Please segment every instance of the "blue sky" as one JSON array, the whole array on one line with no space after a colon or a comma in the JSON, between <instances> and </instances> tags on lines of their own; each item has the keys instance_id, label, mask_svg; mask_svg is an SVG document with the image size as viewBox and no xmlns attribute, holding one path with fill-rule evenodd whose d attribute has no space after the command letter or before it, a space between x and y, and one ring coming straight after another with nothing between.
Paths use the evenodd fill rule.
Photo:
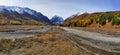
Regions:
<instances>
[{"instance_id":1,"label":"blue sky","mask_svg":"<svg viewBox=\"0 0 120 55\"><path fill-rule=\"evenodd\" d=\"M49 17L50 18L55 15L58 15L64 18L64 19L70 16L79 12L79 13L90 12L88 13L95 12L99 12L104 11L102 12L107 11L120 11L120 6L119 8L120 4L120 0L6 0L8 1L4 0L0 0L0 5L13 6L28 7L42 13L43 14Z\"/></svg>"}]
</instances>

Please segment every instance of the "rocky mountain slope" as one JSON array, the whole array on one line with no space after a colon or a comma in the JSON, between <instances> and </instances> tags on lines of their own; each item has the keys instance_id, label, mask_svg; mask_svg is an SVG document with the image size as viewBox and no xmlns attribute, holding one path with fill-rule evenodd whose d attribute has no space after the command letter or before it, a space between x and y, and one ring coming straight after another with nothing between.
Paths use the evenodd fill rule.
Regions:
<instances>
[{"instance_id":1,"label":"rocky mountain slope","mask_svg":"<svg viewBox=\"0 0 120 55\"><path fill-rule=\"evenodd\" d=\"M50 20L45 16L39 12L36 11L28 8L24 8L15 6L0 6L0 24L35 24L46 23L51 24Z\"/></svg>"}]
</instances>

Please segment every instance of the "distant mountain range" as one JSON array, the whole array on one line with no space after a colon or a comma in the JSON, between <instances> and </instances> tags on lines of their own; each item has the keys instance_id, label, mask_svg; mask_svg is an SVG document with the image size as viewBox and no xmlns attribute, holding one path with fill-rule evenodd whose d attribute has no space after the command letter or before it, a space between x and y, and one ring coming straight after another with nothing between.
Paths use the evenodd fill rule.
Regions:
<instances>
[{"instance_id":1,"label":"distant mountain range","mask_svg":"<svg viewBox=\"0 0 120 55\"><path fill-rule=\"evenodd\" d=\"M50 20L49 21L48 17L45 16L39 12L36 11L28 8L24 8L15 6L0 6L0 24L38 24L43 23L52 24Z\"/></svg>"},{"instance_id":2,"label":"distant mountain range","mask_svg":"<svg viewBox=\"0 0 120 55\"><path fill-rule=\"evenodd\" d=\"M34 10L28 8L24 8L15 6L0 6L0 25L8 25L6 24L11 25L23 25L21 24L28 25L26 24L31 25L37 24L36 25L40 24L38 25L47 24L52 24L57 25L62 24L62 26L67 26L82 27L109 27L116 26L120 26L120 11L103 12L89 13L84 13L80 15L80 13L75 14L69 17L65 20L61 17L60 16L56 16L56 15L52 17L52 18L50 21L48 17L42 14L41 13Z\"/></svg>"},{"instance_id":3,"label":"distant mountain range","mask_svg":"<svg viewBox=\"0 0 120 55\"><path fill-rule=\"evenodd\" d=\"M56 25L61 24L63 24L64 20L62 17L58 16L54 15L56 16L53 16L51 20L52 24Z\"/></svg>"}]
</instances>

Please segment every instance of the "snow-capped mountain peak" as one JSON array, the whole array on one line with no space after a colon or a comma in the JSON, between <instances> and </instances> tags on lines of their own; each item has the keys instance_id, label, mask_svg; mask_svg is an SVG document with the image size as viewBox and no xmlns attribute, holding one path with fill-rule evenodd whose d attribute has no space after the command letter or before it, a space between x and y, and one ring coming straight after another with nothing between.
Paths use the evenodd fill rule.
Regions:
<instances>
[{"instance_id":1,"label":"snow-capped mountain peak","mask_svg":"<svg viewBox=\"0 0 120 55\"><path fill-rule=\"evenodd\" d=\"M63 18L56 15L52 17L51 22L56 25L58 24L62 24L64 21L64 19Z\"/></svg>"},{"instance_id":2,"label":"snow-capped mountain peak","mask_svg":"<svg viewBox=\"0 0 120 55\"><path fill-rule=\"evenodd\" d=\"M31 14L32 15L36 12L28 8L24 8L15 6L0 6L0 12L4 12L6 10L9 12L16 12L20 14L26 13L24 12Z\"/></svg>"}]
</instances>

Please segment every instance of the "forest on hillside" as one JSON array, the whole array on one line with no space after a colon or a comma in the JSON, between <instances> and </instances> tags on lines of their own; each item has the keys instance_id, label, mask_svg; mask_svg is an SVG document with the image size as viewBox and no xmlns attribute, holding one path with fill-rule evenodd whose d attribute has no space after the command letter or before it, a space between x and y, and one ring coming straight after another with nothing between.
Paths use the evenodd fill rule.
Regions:
<instances>
[{"instance_id":1,"label":"forest on hillside","mask_svg":"<svg viewBox=\"0 0 120 55\"><path fill-rule=\"evenodd\" d=\"M90 25L94 23L98 24L98 26L103 26L107 24L107 23L111 23L112 26L116 25L120 25L120 12L118 11L114 12L98 12L90 14L89 13L85 13L81 15L77 16L74 17L69 20L66 20L63 25L64 26L70 26L81 27L85 27Z\"/></svg>"}]
</instances>

